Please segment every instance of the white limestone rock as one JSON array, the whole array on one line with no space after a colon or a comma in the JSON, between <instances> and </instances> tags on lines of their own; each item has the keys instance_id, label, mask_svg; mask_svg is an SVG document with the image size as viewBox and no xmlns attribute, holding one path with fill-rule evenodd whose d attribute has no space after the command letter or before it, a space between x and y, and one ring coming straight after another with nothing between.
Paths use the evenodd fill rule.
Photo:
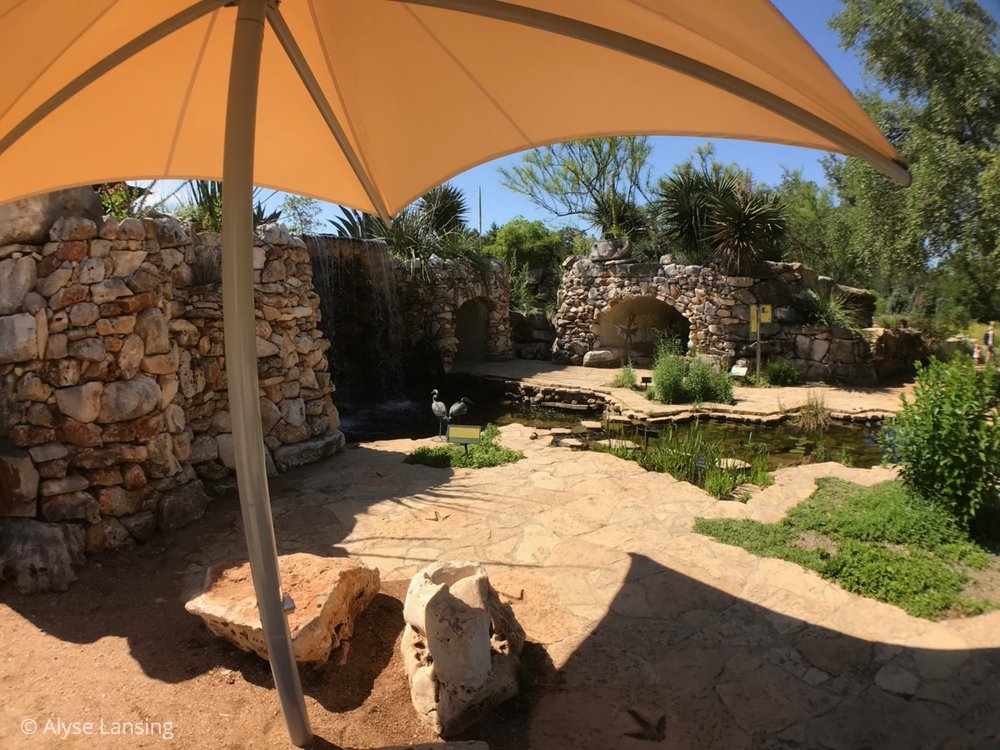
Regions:
<instances>
[{"instance_id":1,"label":"white limestone rock","mask_svg":"<svg viewBox=\"0 0 1000 750\"><path fill-rule=\"evenodd\" d=\"M517 674L525 636L510 607L501 603L482 565L467 561L449 561L430 564L415 575L409 587L404 606L405 627L401 643L404 665L411 687L411 700L421 720L441 736L457 733L482 718L499 704L515 696L518 691Z\"/></svg>"},{"instance_id":2,"label":"white limestone rock","mask_svg":"<svg viewBox=\"0 0 1000 750\"><path fill-rule=\"evenodd\" d=\"M22 306L28 293L34 289L37 281L36 262L30 257L23 256L18 258L10 258L0 261L0 315L6 315L18 311Z\"/></svg>"},{"instance_id":3,"label":"white limestone rock","mask_svg":"<svg viewBox=\"0 0 1000 750\"><path fill-rule=\"evenodd\" d=\"M295 602L295 609L287 615L294 656L298 663L326 663L332 651L353 636L356 619L380 591L379 571L351 559L321 557L305 553L297 553L279 557L281 584ZM186 610L201 617L211 633L267 660L267 651L248 563L228 563L214 566L208 570L202 591L185 605Z\"/></svg>"}]
</instances>

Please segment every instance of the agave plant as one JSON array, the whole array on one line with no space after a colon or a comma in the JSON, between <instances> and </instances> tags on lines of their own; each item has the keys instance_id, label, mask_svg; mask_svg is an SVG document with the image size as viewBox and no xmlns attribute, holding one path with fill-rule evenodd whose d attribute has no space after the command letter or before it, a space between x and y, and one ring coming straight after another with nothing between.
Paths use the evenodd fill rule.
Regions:
<instances>
[{"instance_id":1,"label":"agave plant","mask_svg":"<svg viewBox=\"0 0 1000 750\"><path fill-rule=\"evenodd\" d=\"M220 232L222 228L223 185L221 181L205 180L191 180L186 183L189 191L189 200L177 212L177 217L195 223L204 231ZM253 214L253 225L257 226L278 221L282 215L280 210L266 210L260 197L261 189L256 187L253 192L254 205Z\"/></svg>"}]
</instances>

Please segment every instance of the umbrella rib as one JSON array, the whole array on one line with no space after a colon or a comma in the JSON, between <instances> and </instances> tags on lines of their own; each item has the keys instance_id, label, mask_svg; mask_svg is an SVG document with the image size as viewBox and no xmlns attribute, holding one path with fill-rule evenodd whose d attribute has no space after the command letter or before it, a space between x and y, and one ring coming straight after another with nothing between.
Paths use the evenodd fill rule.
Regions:
<instances>
[{"instance_id":1,"label":"umbrella rib","mask_svg":"<svg viewBox=\"0 0 1000 750\"><path fill-rule=\"evenodd\" d=\"M634 37L561 15L496 0L395 0L405 4L452 10L495 20L513 23L604 47L683 74L735 95L764 108L834 143L847 153L859 156L883 173L905 187L911 183L912 178L904 162L886 156L851 134L777 95L738 77L695 59Z\"/></svg>"},{"instance_id":2,"label":"umbrella rib","mask_svg":"<svg viewBox=\"0 0 1000 750\"><path fill-rule=\"evenodd\" d=\"M268 7L267 19L284 50L324 120L328 128L340 147L353 171L371 201L379 216L387 223L391 223L391 216L383 199L346 135L319 83L284 19L277 7Z\"/></svg>"},{"instance_id":3,"label":"umbrella rib","mask_svg":"<svg viewBox=\"0 0 1000 750\"><path fill-rule=\"evenodd\" d=\"M203 0L189 7L153 27L99 61L63 87L35 109L8 132L0 141L0 154L4 153L30 130L60 106L103 75L156 42L224 5L229 0Z\"/></svg>"}]
</instances>

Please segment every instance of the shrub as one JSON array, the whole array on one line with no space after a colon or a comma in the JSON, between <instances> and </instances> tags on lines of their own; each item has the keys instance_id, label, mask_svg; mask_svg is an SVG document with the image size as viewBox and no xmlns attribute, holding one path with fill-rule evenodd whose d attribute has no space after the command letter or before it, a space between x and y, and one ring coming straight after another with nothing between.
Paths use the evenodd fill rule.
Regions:
<instances>
[{"instance_id":1,"label":"shrub","mask_svg":"<svg viewBox=\"0 0 1000 750\"><path fill-rule=\"evenodd\" d=\"M686 358L669 352L665 347L659 347L653 365L652 388L648 395L660 402L669 404L707 401L721 403L734 403L732 382L727 373L721 371L703 360Z\"/></svg>"},{"instance_id":2,"label":"shrub","mask_svg":"<svg viewBox=\"0 0 1000 750\"><path fill-rule=\"evenodd\" d=\"M499 443L499 430L495 424L488 424L483 430L481 444L466 446L444 445L431 447L421 446L412 451L404 460L405 463L426 465L436 468L487 468L515 462L524 457L523 452L507 449Z\"/></svg>"},{"instance_id":3,"label":"shrub","mask_svg":"<svg viewBox=\"0 0 1000 750\"><path fill-rule=\"evenodd\" d=\"M796 386L801 383L801 377L798 371L795 367L779 359L772 359L766 363L761 373L761 379L764 385L776 387Z\"/></svg>"},{"instance_id":4,"label":"shrub","mask_svg":"<svg viewBox=\"0 0 1000 750\"><path fill-rule=\"evenodd\" d=\"M807 403L798 411L793 420L794 426L805 433L824 432L829 426L832 419L830 411L825 407L825 399L823 395L810 392L807 396Z\"/></svg>"},{"instance_id":5,"label":"shrub","mask_svg":"<svg viewBox=\"0 0 1000 750\"><path fill-rule=\"evenodd\" d=\"M631 363L626 363L619 371L611 382L611 387L635 389L637 385L637 382L634 369Z\"/></svg>"},{"instance_id":6,"label":"shrub","mask_svg":"<svg viewBox=\"0 0 1000 750\"><path fill-rule=\"evenodd\" d=\"M667 404L682 403L685 398L683 382L686 371L686 363L683 357L675 354L663 354L658 352L654 361L652 379L652 392L654 399Z\"/></svg>"},{"instance_id":7,"label":"shrub","mask_svg":"<svg viewBox=\"0 0 1000 750\"><path fill-rule=\"evenodd\" d=\"M981 515L984 519L1000 510L1000 420L997 375L990 369L978 374L971 360L963 359L942 362L932 359L928 366L917 365L917 376L912 403L903 395L903 410L889 422L881 440L887 448L887 460L899 464L901 479L911 491L947 509L963 527L970 528Z\"/></svg>"}]
</instances>

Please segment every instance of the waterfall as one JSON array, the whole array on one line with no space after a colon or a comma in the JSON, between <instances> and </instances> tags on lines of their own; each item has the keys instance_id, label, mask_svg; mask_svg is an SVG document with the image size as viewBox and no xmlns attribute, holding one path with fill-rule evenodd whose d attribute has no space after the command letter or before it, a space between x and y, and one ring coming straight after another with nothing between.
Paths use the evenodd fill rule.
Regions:
<instances>
[{"instance_id":1,"label":"waterfall","mask_svg":"<svg viewBox=\"0 0 1000 750\"><path fill-rule=\"evenodd\" d=\"M320 297L322 318L320 329L331 342L330 367L338 386L351 392L387 396L399 393L403 382L403 327L392 262L385 243L345 239L329 235L304 235L304 240L312 262L315 288Z\"/></svg>"}]
</instances>

